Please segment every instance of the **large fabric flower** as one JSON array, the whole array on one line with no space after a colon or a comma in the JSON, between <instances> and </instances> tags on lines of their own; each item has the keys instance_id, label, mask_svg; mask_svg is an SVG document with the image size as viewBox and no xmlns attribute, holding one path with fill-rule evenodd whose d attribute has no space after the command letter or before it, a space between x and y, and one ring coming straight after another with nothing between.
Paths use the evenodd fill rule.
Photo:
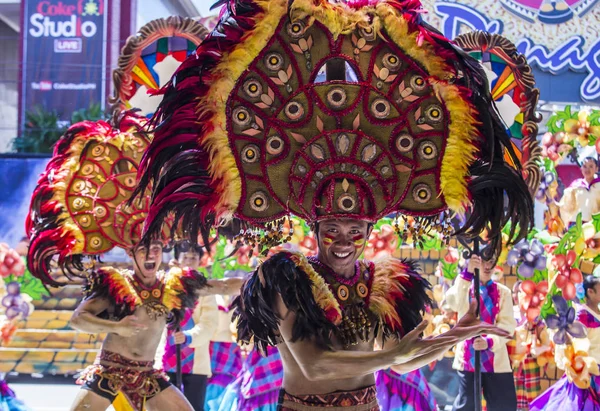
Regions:
<instances>
[{"instance_id":1,"label":"large fabric flower","mask_svg":"<svg viewBox=\"0 0 600 411\"><path fill-rule=\"evenodd\" d=\"M388 224L383 224L378 230L374 230L369 239L365 251L365 257L369 259L375 259L387 256L391 256L398 247L399 238L395 233L394 228Z\"/></svg>"},{"instance_id":2,"label":"large fabric flower","mask_svg":"<svg viewBox=\"0 0 600 411\"><path fill-rule=\"evenodd\" d=\"M20 276L24 274L25 268L24 263L19 254L15 250L11 248L5 243L0 243L0 277L6 277L12 274L16 276Z\"/></svg>"},{"instance_id":3,"label":"large fabric flower","mask_svg":"<svg viewBox=\"0 0 600 411\"><path fill-rule=\"evenodd\" d=\"M538 201L546 203L552 201L557 201L559 200L555 186L557 180L555 174L549 171L545 171L540 183L538 190L536 194L536 198Z\"/></svg>"},{"instance_id":4,"label":"large fabric flower","mask_svg":"<svg viewBox=\"0 0 600 411\"><path fill-rule=\"evenodd\" d=\"M557 271L557 275L555 281L556 286L561 289L563 297L568 300L574 299L576 296L576 288L575 284L583 282L583 276L580 270L574 267L573 266L577 257L575 251L569 250L566 255L558 254L553 259L553 263L554 267Z\"/></svg>"},{"instance_id":5,"label":"large fabric flower","mask_svg":"<svg viewBox=\"0 0 600 411\"><path fill-rule=\"evenodd\" d=\"M30 307L28 303L22 298L20 290L20 284L16 282L11 282L6 285L6 295L3 297L1 302L3 307L6 309L5 315L8 320L12 320L16 318L21 314L23 319L28 316L30 311Z\"/></svg>"},{"instance_id":6,"label":"large fabric flower","mask_svg":"<svg viewBox=\"0 0 600 411\"><path fill-rule=\"evenodd\" d=\"M554 343L558 345L567 343L568 336L575 338L583 338L587 336L587 330L581 322L575 320L576 316L575 310L573 307L569 307L564 297L555 294L552 298L557 315L549 315L545 320L549 329L556 330L553 339Z\"/></svg>"},{"instance_id":7,"label":"large fabric flower","mask_svg":"<svg viewBox=\"0 0 600 411\"><path fill-rule=\"evenodd\" d=\"M573 247L575 253L585 259L592 259L596 257L600 252L600 238L599 238L593 223L586 223L582 225L582 231L583 235L577 239Z\"/></svg>"},{"instance_id":8,"label":"large fabric flower","mask_svg":"<svg viewBox=\"0 0 600 411\"><path fill-rule=\"evenodd\" d=\"M562 365L569 381L574 383L577 387L585 390L590 387L591 379L591 375L599 375L600 371L596 359L588 355L588 353L584 351L576 351L574 347L570 344L564 349L564 356L561 360Z\"/></svg>"},{"instance_id":9,"label":"large fabric flower","mask_svg":"<svg viewBox=\"0 0 600 411\"><path fill-rule=\"evenodd\" d=\"M515 266L520 263L517 273L524 278L529 278L533 276L535 270L542 270L546 268L546 258L543 245L539 240L534 239L530 242L525 239L519 241L508 254L507 259L507 264L510 266Z\"/></svg>"},{"instance_id":10,"label":"large fabric flower","mask_svg":"<svg viewBox=\"0 0 600 411\"><path fill-rule=\"evenodd\" d=\"M542 281L537 284L530 280L526 280L521 283L520 288L522 293L519 297L519 304L522 311L526 312L526 315L529 322L534 323L541 312L541 306L546 297L549 288L547 281Z\"/></svg>"}]
</instances>

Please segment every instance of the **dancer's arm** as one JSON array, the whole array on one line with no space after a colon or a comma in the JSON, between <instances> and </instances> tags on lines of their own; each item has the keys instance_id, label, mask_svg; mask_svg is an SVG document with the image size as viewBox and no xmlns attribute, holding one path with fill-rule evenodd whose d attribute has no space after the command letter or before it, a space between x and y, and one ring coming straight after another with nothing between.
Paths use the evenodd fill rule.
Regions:
<instances>
[{"instance_id":1,"label":"dancer's arm","mask_svg":"<svg viewBox=\"0 0 600 411\"><path fill-rule=\"evenodd\" d=\"M236 295L240 293L240 290L245 281L245 278L237 278L215 279L211 279L207 281L209 287L203 288L200 292L200 296L215 295Z\"/></svg>"},{"instance_id":2,"label":"dancer's arm","mask_svg":"<svg viewBox=\"0 0 600 411\"><path fill-rule=\"evenodd\" d=\"M287 309L282 299L278 296L276 302L276 307L281 319L279 329L282 337L307 380L315 381L353 378L371 374L379 370L387 368L393 365L406 365L407 370L417 369L420 363L426 364L436 359L444 352L460 341L482 333L505 333L491 325L477 322L473 324L465 322L452 330L439 336L425 339L420 338L422 332L429 324L425 321L408 333L392 347L385 348L380 351L371 351L367 352L342 350L332 351L320 348L317 344L308 340L303 340L292 342L292 331L295 320L295 314Z\"/></svg>"},{"instance_id":3,"label":"dancer's arm","mask_svg":"<svg viewBox=\"0 0 600 411\"><path fill-rule=\"evenodd\" d=\"M146 326L137 322L137 318L133 316L128 316L119 321L106 320L98 317L98 315L106 310L110 307L110 302L102 298L93 298L82 301L72 315L70 322L71 327L79 331L93 334L102 333L113 333L128 337L138 333L139 331L147 328Z\"/></svg>"}]
</instances>

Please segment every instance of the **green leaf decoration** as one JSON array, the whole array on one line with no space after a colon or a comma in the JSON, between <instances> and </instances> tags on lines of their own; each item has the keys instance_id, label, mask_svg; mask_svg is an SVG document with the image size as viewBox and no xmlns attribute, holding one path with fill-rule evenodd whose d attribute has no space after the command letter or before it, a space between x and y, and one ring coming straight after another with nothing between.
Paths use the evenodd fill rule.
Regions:
<instances>
[{"instance_id":1,"label":"green leaf decoration","mask_svg":"<svg viewBox=\"0 0 600 411\"><path fill-rule=\"evenodd\" d=\"M442 259L443 260L440 260L441 265L441 269L443 277L450 280L454 280L457 277L458 273L458 262L453 263L449 263Z\"/></svg>"},{"instance_id":2,"label":"green leaf decoration","mask_svg":"<svg viewBox=\"0 0 600 411\"><path fill-rule=\"evenodd\" d=\"M566 254L571 248L577 239L583 235L582 224L582 216L580 212L577 217L576 224L567 231L559 243L557 248L553 254Z\"/></svg>"},{"instance_id":3,"label":"green leaf decoration","mask_svg":"<svg viewBox=\"0 0 600 411\"><path fill-rule=\"evenodd\" d=\"M31 274L27 268L22 276L15 276L13 273L4 279L5 283L16 282L20 284L21 288L20 290L22 294L26 294L30 296L33 300L41 300L45 297L50 297L50 294L44 286L42 282Z\"/></svg>"}]
</instances>

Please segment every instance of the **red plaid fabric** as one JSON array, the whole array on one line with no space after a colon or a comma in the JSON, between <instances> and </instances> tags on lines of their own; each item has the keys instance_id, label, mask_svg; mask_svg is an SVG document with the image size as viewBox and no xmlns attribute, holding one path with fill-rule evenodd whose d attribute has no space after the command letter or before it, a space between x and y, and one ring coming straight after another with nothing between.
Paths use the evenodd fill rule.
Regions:
<instances>
[{"instance_id":1,"label":"red plaid fabric","mask_svg":"<svg viewBox=\"0 0 600 411\"><path fill-rule=\"evenodd\" d=\"M540 395L541 391L540 377L541 369L537 363L536 359L529 355L520 363L519 367L514 374L516 393L517 391L517 407L521 409L528 410L531 402Z\"/></svg>"}]
</instances>

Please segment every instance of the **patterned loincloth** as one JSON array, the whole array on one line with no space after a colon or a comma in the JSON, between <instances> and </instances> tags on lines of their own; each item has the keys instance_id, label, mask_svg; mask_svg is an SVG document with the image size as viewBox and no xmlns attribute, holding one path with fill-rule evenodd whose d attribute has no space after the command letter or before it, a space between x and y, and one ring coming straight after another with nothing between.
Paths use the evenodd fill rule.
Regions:
<instances>
[{"instance_id":1,"label":"patterned loincloth","mask_svg":"<svg viewBox=\"0 0 600 411\"><path fill-rule=\"evenodd\" d=\"M279 411L306 411L325 408L328 411L379 411L379 406L377 400L375 385L358 390L352 391L340 391L327 394L294 396L287 393L283 390L280 390Z\"/></svg>"},{"instance_id":2,"label":"patterned loincloth","mask_svg":"<svg viewBox=\"0 0 600 411\"><path fill-rule=\"evenodd\" d=\"M119 392L125 395L133 408L138 411L143 410L146 401L152 398L170 386L168 378L162 371L153 369L154 361L136 361L128 359L116 353L107 351L101 351L93 364L85 369L77 381L77 384L84 385L84 388L112 401L116 398ZM100 362L109 362L116 365L104 365ZM145 368L141 370L135 368Z\"/></svg>"}]
</instances>

